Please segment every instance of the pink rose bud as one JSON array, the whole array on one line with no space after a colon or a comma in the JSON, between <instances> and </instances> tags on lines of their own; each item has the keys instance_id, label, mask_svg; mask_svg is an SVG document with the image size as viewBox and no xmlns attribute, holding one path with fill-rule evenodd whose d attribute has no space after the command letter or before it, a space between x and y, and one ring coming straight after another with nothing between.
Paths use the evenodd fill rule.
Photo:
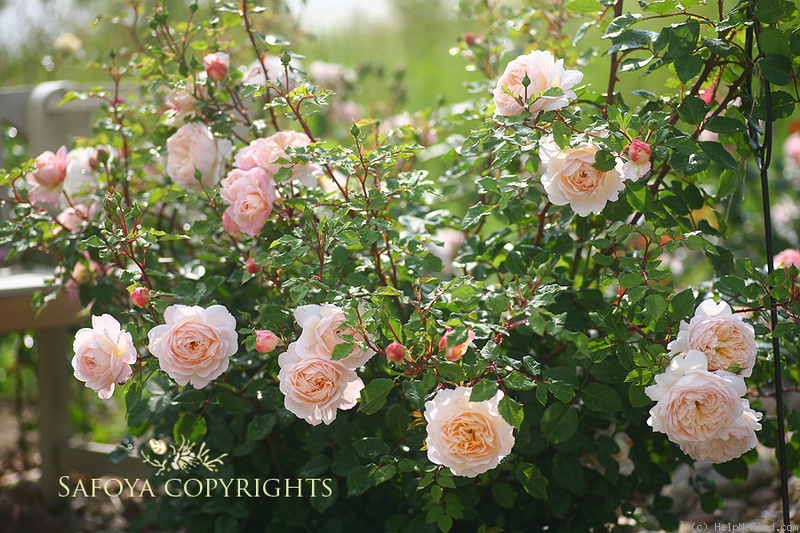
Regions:
<instances>
[{"instance_id":1,"label":"pink rose bud","mask_svg":"<svg viewBox=\"0 0 800 533\"><path fill-rule=\"evenodd\" d=\"M394 341L386 347L385 352L388 359L396 363L401 361L405 358L407 351L406 347L402 344L396 341Z\"/></svg>"},{"instance_id":2,"label":"pink rose bud","mask_svg":"<svg viewBox=\"0 0 800 533\"><path fill-rule=\"evenodd\" d=\"M254 259L250 258L249 257L246 261L245 266L245 270L251 274L255 274L259 272L261 267L257 264L255 263Z\"/></svg>"},{"instance_id":3,"label":"pink rose bud","mask_svg":"<svg viewBox=\"0 0 800 533\"><path fill-rule=\"evenodd\" d=\"M150 300L150 293L148 289L144 287L137 287L130 293L130 297L132 302L135 306L142 307L146 306Z\"/></svg>"},{"instance_id":4,"label":"pink rose bud","mask_svg":"<svg viewBox=\"0 0 800 533\"><path fill-rule=\"evenodd\" d=\"M642 141L636 139L628 146L628 154L632 162L639 164L647 163L650 159L651 154L651 150L648 144Z\"/></svg>"},{"instance_id":5,"label":"pink rose bud","mask_svg":"<svg viewBox=\"0 0 800 533\"><path fill-rule=\"evenodd\" d=\"M205 70L209 78L215 81L221 81L227 78L230 61L229 54L222 52L216 52L205 56L203 61Z\"/></svg>"},{"instance_id":6,"label":"pink rose bud","mask_svg":"<svg viewBox=\"0 0 800 533\"><path fill-rule=\"evenodd\" d=\"M269 330L256 330L256 350L260 353L268 353L274 350L280 341L276 334Z\"/></svg>"},{"instance_id":7,"label":"pink rose bud","mask_svg":"<svg viewBox=\"0 0 800 533\"><path fill-rule=\"evenodd\" d=\"M36 170L32 173L37 183L48 188L54 187L62 183L66 177L67 169L67 150L65 146L62 146L55 155L52 151L46 151L37 157L35 161Z\"/></svg>"},{"instance_id":8,"label":"pink rose bud","mask_svg":"<svg viewBox=\"0 0 800 533\"><path fill-rule=\"evenodd\" d=\"M466 352L468 346L474 338L476 334L472 331L469 331L467 339L464 343L454 346L448 347L448 343L447 338L452 331L452 328L447 328L445 334L440 338L438 346L440 351L445 350L445 359L449 361L457 361L461 359Z\"/></svg>"},{"instance_id":9,"label":"pink rose bud","mask_svg":"<svg viewBox=\"0 0 800 533\"><path fill-rule=\"evenodd\" d=\"M469 46L473 46L477 42L477 37L474 33L470 32L468 32L464 35L464 39L465 43Z\"/></svg>"},{"instance_id":10,"label":"pink rose bud","mask_svg":"<svg viewBox=\"0 0 800 533\"><path fill-rule=\"evenodd\" d=\"M710 105L714 95L713 87L708 89L702 89L698 91L698 97L708 105Z\"/></svg>"}]
</instances>

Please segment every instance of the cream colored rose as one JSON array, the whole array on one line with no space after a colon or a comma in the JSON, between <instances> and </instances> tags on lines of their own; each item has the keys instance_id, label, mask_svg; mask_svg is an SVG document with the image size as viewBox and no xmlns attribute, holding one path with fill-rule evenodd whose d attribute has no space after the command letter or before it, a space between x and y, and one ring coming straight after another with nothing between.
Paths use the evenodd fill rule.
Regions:
<instances>
[{"instance_id":1,"label":"cream colored rose","mask_svg":"<svg viewBox=\"0 0 800 533\"><path fill-rule=\"evenodd\" d=\"M670 440L679 444L703 442L726 433L743 412L740 397L747 391L742 376L724 371L708 372L704 353L693 350L684 355L680 355L674 358L666 372L656 377L656 384L645 389L645 393L658 403L650 410L650 416L647 422L655 431L666 433Z\"/></svg>"},{"instance_id":2,"label":"cream colored rose","mask_svg":"<svg viewBox=\"0 0 800 533\"><path fill-rule=\"evenodd\" d=\"M296 351L297 343L291 343L286 351L278 356L280 371L278 376L280 383L279 387L285 398L285 408L315 427L322 422L327 425L335 420L338 410L346 410L355 406L364 384L354 371L341 362L315 356L302 358Z\"/></svg>"},{"instance_id":3,"label":"cream colored rose","mask_svg":"<svg viewBox=\"0 0 800 533\"><path fill-rule=\"evenodd\" d=\"M501 76L493 93L493 99L496 106L496 114L504 116L512 116L519 115L525 107L522 102L531 97L542 93L552 88L562 88L562 96L539 96L527 104L527 110L535 115L544 110L556 110L565 106L577 96L571 89L583 79L583 74L576 70L565 70L563 64L563 59L556 61L550 51L536 51L520 56L510 62ZM527 88L522 84L526 74L530 82Z\"/></svg>"},{"instance_id":4,"label":"cream colored rose","mask_svg":"<svg viewBox=\"0 0 800 533\"><path fill-rule=\"evenodd\" d=\"M500 391L490 400L478 402L469 401L472 389L468 387L459 387L455 389L440 390L433 399L425 403L425 418L428 423L426 444L428 457L431 462L448 467L454 475L470 477L474 477L496 467L502 459L511 453L515 440L512 427L499 413L499 403L504 394Z\"/></svg>"},{"instance_id":5,"label":"cream colored rose","mask_svg":"<svg viewBox=\"0 0 800 533\"><path fill-rule=\"evenodd\" d=\"M733 313L729 305L724 302L716 303L712 300L706 300L700 304L689 324L682 320L677 338L668 345L670 354L685 353L692 349L702 351L708 359L708 370L735 370L744 377L749 377L755 364L757 352L754 329L738 315Z\"/></svg>"},{"instance_id":6,"label":"cream colored rose","mask_svg":"<svg viewBox=\"0 0 800 533\"><path fill-rule=\"evenodd\" d=\"M711 439L701 443L691 443L681 444L681 450L694 459L700 461L706 460L715 463L723 463L739 457L757 445L757 438L755 431L762 429L759 421L762 417L762 414L751 409L748 400L742 398L743 413L726 434Z\"/></svg>"},{"instance_id":7,"label":"cream colored rose","mask_svg":"<svg viewBox=\"0 0 800 533\"><path fill-rule=\"evenodd\" d=\"M208 127L200 123L192 122L182 126L167 141L167 174L182 189L199 190L203 187L210 187L218 183L225 166L225 160L230 153L231 143L228 139L216 139ZM195 171L199 171L201 176L199 182L195 175Z\"/></svg>"},{"instance_id":8,"label":"cream colored rose","mask_svg":"<svg viewBox=\"0 0 800 533\"><path fill-rule=\"evenodd\" d=\"M72 362L75 377L97 393L101 399L111 398L116 385L127 381L132 375L131 365L137 361L137 353L132 341L131 334L123 330L119 322L110 315L106 314L99 316L92 316L92 328L82 328L76 334L73 345L74 355Z\"/></svg>"},{"instance_id":9,"label":"cream colored rose","mask_svg":"<svg viewBox=\"0 0 800 533\"><path fill-rule=\"evenodd\" d=\"M616 167L603 173L593 166L599 147L592 145L586 145L562 151L556 144L552 136L546 136L540 142L540 158L545 168L541 180L549 201L555 205L568 205L580 216L587 216L590 212L598 214L603 210L607 202L617 200L619 192L623 190L626 177L621 159L617 159Z\"/></svg>"},{"instance_id":10,"label":"cream colored rose","mask_svg":"<svg viewBox=\"0 0 800 533\"><path fill-rule=\"evenodd\" d=\"M356 343L348 356L340 360L347 368L357 368L362 366L376 353L370 349L359 346L358 342L367 340L352 328L342 328L345 318L344 312L332 303L322 305L307 305L298 307L293 314L297 322L303 330L297 342L297 353L303 357L315 356L330 359L336 346L347 341L339 335L351 335Z\"/></svg>"},{"instance_id":11,"label":"cream colored rose","mask_svg":"<svg viewBox=\"0 0 800 533\"><path fill-rule=\"evenodd\" d=\"M182 386L189 384L198 389L202 388L225 372L229 364L229 358L238 351L238 342L235 319L223 305L213 305L207 308L196 306L172 305L164 311L164 324L153 327L148 334L150 352L159 360L159 365L176 383Z\"/></svg>"}]
</instances>

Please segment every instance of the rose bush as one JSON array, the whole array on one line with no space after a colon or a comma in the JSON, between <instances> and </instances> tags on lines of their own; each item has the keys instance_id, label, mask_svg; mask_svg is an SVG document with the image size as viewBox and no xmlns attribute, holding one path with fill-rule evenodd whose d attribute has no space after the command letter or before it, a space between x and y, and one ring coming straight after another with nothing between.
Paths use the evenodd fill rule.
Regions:
<instances>
[{"instance_id":1,"label":"rose bush","mask_svg":"<svg viewBox=\"0 0 800 533\"><path fill-rule=\"evenodd\" d=\"M104 109L93 137L0 174L15 213L0 231L12 259L34 248L55 261L60 281L88 307L96 327L76 335L75 376L105 398L121 387L131 434L113 457L167 453L164 444L199 443L226 457L214 475L226 479L329 478L331 495L290 498L156 498L142 520L160 530L227 531L318 529L572 531L603 530L630 519L650 528L677 528L669 499L660 493L678 463L710 459L722 475L741 481L756 458L755 443L774 448L781 437L763 399L776 395L766 344L774 338L784 350L785 377L798 381L799 291L793 256L784 253L775 272L768 272L752 204L761 206L746 174L763 161L757 134L771 120L790 116L797 102L798 29L789 27L796 11L789 1L707 6L694 2L595 2L460 2L460 10L482 30L466 34L454 50L482 80L471 84L474 100L424 114L352 119L359 110L350 105L346 124L336 124L337 95L307 77L289 42L258 30L258 9L244 0L216 3L213 16L174 22L165 8L156 8L130 51L103 58L113 88L67 98L98 98ZM70 154L89 149L80 193L68 187ZM723 505L710 480L695 483L708 513ZM341 67L333 91L357 87L359 73ZM141 94L123 94L126 75L145 84ZM797 468L800 443L791 440L791 468ZM767 328L773 307L782 321ZM589 52L592 38L605 53Z\"/></svg>"}]
</instances>

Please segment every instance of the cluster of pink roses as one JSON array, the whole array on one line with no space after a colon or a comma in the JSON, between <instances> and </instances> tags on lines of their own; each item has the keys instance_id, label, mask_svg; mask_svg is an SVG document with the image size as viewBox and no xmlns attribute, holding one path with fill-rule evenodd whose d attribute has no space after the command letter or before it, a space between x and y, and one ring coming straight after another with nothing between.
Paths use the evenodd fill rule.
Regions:
<instances>
[{"instance_id":1,"label":"cluster of pink roses","mask_svg":"<svg viewBox=\"0 0 800 533\"><path fill-rule=\"evenodd\" d=\"M716 463L725 462L740 456L755 446L757 441L755 431L760 429L761 414L750 408L749 401L741 397L746 393L744 378L750 376L756 359L756 346L753 328L731 310L727 303L706 300L699 307L689 323L682 322L678 336L668 347L673 358L665 372L655 377L655 384L645 388L646 395L658 403L651 409L648 423L656 431L663 432L687 454L695 460L706 460Z\"/></svg>"},{"instance_id":2,"label":"cluster of pink roses","mask_svg":"<svg viewBox=\"0 0 800 533\"><path fill-rule=\"evenodd\" d=\"M228 233L235 236L241 233L256 235L265 224L272 211L272 207L277 197L275 176L280 169L286 167L292 169L292 176L306 186L314 186L322 172L321 168L314 164L292 164L286 151L287 147L298 147L307 146L312 142L307 135L292 131L281 131L269 137L257 139L237 152L234 161L234 168L222 182L221 197L229 205L223 215L223 226Z\"/></svg>"},{"instance_id":3,"label":"cluster of pink roses","mask_svg":"<svg viewBox=\"0 0 800 533\"><path fill-rule=\"evenodd\" d=\"M587 216L591 213L600 214L608 201L616 201L627 180L636 181L651 170L650 148L643 140L633 139L626 152L615 157L614 167L606 171L599 171L594 165L600 148L590 141L579 146L562 149L556 144L553 135L547 135L540 141L539 154L544 170L541 180L549 201L555 205L569 205L580 216ZM562 59L556 61L550 52L537 50L510 61L492 93L497 115L505 116L520 115L524 109L536 116L541 111L562 109L576 96L573 87L582 80L583 74L576 70L565 70ZM553 88L561 91L560 95L547 95ZM590 138L607 132L588 132Z\"/></svg>"},{"instance_id":4,"label":"cluster of pink roses","mask_svg":"<svg viewBox=\"0 0 800 533\"><path fill-rule=\"evenodd\" d=\"M336 418L337 411L350 409L355 406L364 384L354 371L365 364L376 352L362 347L357 343L368 341L365 337L351 328L342 328L346 316L340 308L332 304L306 305L297 308L294 313L295 319L303 331L297 341L291 343L285 352L278 356L280 389L285 397L285 408L312 425L329 424ZM346 357L334 361L333 354L336 346L348 341L341 335L349 335L355 343Z\"/></svg>"},{"instance_id":5,"label":"cluster of pink roses","mask_svg":"<svg viewBox=\"0 0 800 533\"><path fill-rule=\"evenodd\" d=\"M172 305L164 311L164 324L153 327L148 334L149 350L159 361L160 368L181 386L189 384L196 388L202 388L225 372L229 364L229 358L238 351L238 339L235 319L223 305L213 305L207 308L196 306ZM131 365L137 361L137 353L130 334L124 331L117 320L108 314L92 317L92 328L83 328L77 332L73 346L75 354L72 363L76 378L84 382L104 399L110 398L116 385L126 382L132 374Z\"/></svg>"}]
</instances>

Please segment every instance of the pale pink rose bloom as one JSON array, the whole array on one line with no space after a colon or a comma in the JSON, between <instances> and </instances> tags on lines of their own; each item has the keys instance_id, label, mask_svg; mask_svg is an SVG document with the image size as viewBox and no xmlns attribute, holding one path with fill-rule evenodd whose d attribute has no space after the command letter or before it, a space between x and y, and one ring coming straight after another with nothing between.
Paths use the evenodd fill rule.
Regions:
<instances>
[{"instance_id":1,"label":"pale pink rose bloom","mask_svg":"<svg viewBox=\"0 0 800 533\"><path fill-rule=\"evenodd\" d=\"M708 367L709 371L720 370L728 370L735 371L745 377L750 377L756 360L757 350L753 326L746 323L740 315L733 313L729 305L724 302L716 303L712 300L706 300L699 305L689 324L682 320L677 338L667 345L670 355L696 350L702 351L708 359Z\"/></svg>"},{"instance_id":2,"label":"pale pink rose bloom","mask_svg":"<svg viewBox=\"0 0 800 533\"><path fill-rule=\"evenodd\" d=\"M223 228L230 236L235 238L241 235L241 231L238 225L234 221L227 209L221 216L221 221Z\"/></svg>"},{"instance_id":3,"label":"pale pink rose bloom","mask_svg":"<svg viewBox=\"0 0 800 533\"><path fill-rule=\"evenodd\" d=\"M356 405L364 384L354 371L341 362L319 357L302 357L295 351L296 343L291 343L286 351L278 356L280 389L285 397L284 405L288 410L312 425L329 424L335 420L338 410L348 410Z\"/></svg>"},{"instance_id":4,"label":"pale pink rose bloom","mask_svg":"<svg viewBox=\"0 0 800 533\"><path fill-rule=\"evenodd\" d=\"M309 79L315 83L329 89L337 90L342 88L346 85L355 82L357 78L355 71L342 65L320 61L314 61L309 65L308 72Z\"/></svg>"},{"instance_id":5,"label":"pale pink rose bloom","mask_svg":"<svg viewBox=\"0 0 800 533\"><path fill-rule=\"evenodd\" d=\"M502 459L511 453L515 440L512 426L499 414L499 403L504 395L500 390L490 401L473 402L469 400L472 389L467 387L459 387L455 389L440 390L433 399L425 403L425 418L428 424L426 444L428 458L432 463L448 467L454 475L470 477L475 477L496 467Z\"/></svg>"},{"instance_id":6,"label":"pale pink rose bloom","mask_svg":"<svg viewBox=\"0 0 800 533\"><path fill-rule=\"evenodd\" d=\"M539 155L545 169L541 179L549 201L555 205L568 205L580 216L586 217L591 213L600 214L608 201L616 201L627 177L621 159L617 158L616 166L608 171L602 172L593 167L599 147L590 144L562 151L556 144L551 134L540 141Z\"/></svg>"},{"instance_id":7,"label":"pale pink rose bloom","mask_svg":"<svg viewBox=\"0 0 800 533\"><path fill-rule=\"evenodd\" d=\"M197 306L171 305L164 312L164 324L156 326L149 331L148 335L150 352L159 360L159 366L180 386L190 384L197 389L203 388L211 381L223 374L229 365L229 358L238 351L238 342L235 319L223 305L213 305L207 308Z\"/></svg>"},{"instance_id":8,"label":"pale pink rose bloom","mask_svg":"<svg viewBox=\"0 0 800 533\"><path fill-rule=\"evenodd\" d=\"M338 307L332 304L317 305L313 304L298 307L293 313L298 324L303 330L296 344L297 353L304 358L313 356L330 359L336 346L347 341L339 335L351 335L355 343L349 355L339 361L349 368L357 368L362 366L376 353L368 348L363 348L357 343L367 340L351 327L341 328L346 318L343 311Z\"/></svg>"},{"instance_id":9,"label":"pale pink rose bloom","mask_svg":"<svg viewBox=\"0 0 800 533\"><path fill-rule=\"evenodd\" d=\"M267 138L257 139L237 153L234 159L234 166L243 170L249 170L256 167L260 167L273 176L283 167L292 168L292 177L299 180L303 184L307 186L313 186L317 184L319 179L323 174L321 167L312 163L302 164L291 164L291 158L286 152L287 147L301 147L311 145L311 139L303 133L292 131L281 131ZM286 160L288 163L279 163L278 160Z\"/></svg>"},{"instance_id":10,"label":"pale pink rose bloom","mask_svg":"<svg viewBox=\"0 0 800 533\"><path fill-rule=\"evenodd\" d=\"M209 79L216 81L221 81L227 77L230 61L230 55L224 52L217 52L206 55L203 60L204 68Z\"/></svg>"},{"instance_id":11,"label":"pale pink rose bloom","mask_svg":"<svg viewBox=\"0 0 800 533\"><path fill-rule=\"evenodd\" d=\"M116 385L126 382L132 375L131 365L137 361L137 353L133 343L131 334L123 330L119 322L110 315L106 314L99 316L92 316L92 328L81 328L76 334L73 345L74 355L72 361L75 377L97 393L101 399L109 399L112 395Z\"/></svg>"},{"instance_id":12,"label":"pale pink rose bloom","mask_svg":"<svg viewBox=\"0 0 800 533\"><path fill-rule=\"evenodd\" d=\"M222 183L221 195L224 201L231 204L225 212L238 230L249 235L257 235L266 223L272 210L273 205L277 197L273 178L259 167L246 171L235 169L231 171ZM223 226L225 221L223 217Z\"/></svg>"},{"instance_id":13,"label":"pale pink rose bloom","mask_svg":"<svg viewBox=\"0 0 800 533\"><path fill-rule=\"evenodd\" d=\"M66 175L62 185L64 191L74 203L90 203L95 192L100 186L98 172L99 158L99 151L97 147L86 147L70 150L67 155L68 162ZM71 205L63 195L60 199L60 206L65 209ZM111 152L109 147L101 147L104 151Z\"/></svg>"},{"instance_id":14,"label":"pale pink rose bloom","mask_svg":"<svg viewBox=\"0 0 800 533\"><path fill-rule=\"evenodd\" d=\"M576 94L571 89L583 79L583 74L576 70L564 70L563 59L556 60L550 52L537 50L525 55L520 56L510 62L501 76L493 93L493 97L496 108L496 114L504 116L512 116L519 115L524 108L519 99L524 100L526 95L530 97L544 92L549 89L557 87L562 89L562 96L553 97L549 96L540 96L527 106L527 110L535 115L544 110L556 110L568 105L569 100L576 98ZM526 73L531 83L526 89L522 83ZM506 87L513 95L507 94L502 88Z\"/></svg>"},{"instance_id":15,"label":"pale pink rose bloom","mask_svg":"<svg viewBox=\"0 0 800 533\"><path fill-rule=\"evenodd\" d=\"M445 359L449 361L457 361L463 358L463 357L466 352L469 345L475 338L475 333L471 329L468 333L467 340L463 343L453 346L448 346L448 337L452 331L452 328L447 328L445 334L440 337L438 345L439 351L444 351Z\"/></svg>"},{"instance_id":16,"label":"pale pink rose bloom","mask_svg":"<svg viewBox=\"0 0 800 533\"><path fill-rule=\"evenodd\" d=\"M691 350L685 355L679 355L674 358L665 373L655 376L656 384L645 388L645 393L658 403L650 410L650 416L647 422L655 431L665 433L671 441L679 444L698 443L726 434L732 425L742 414L743 410L740 397L747 391L742 376L725 371L708 372L706 356L698 350Z\"/></svg>"},{"instance_id":17,"label":"pale pink rose bloom","mask_svg":"<svg viewBox=\"0 0 800 533\"><path fill-rule=\"evenodd\" d=\"M746 399L741 399L743 413L732 425L727 433L700 443L687 443L679 445L682 451L697 461L709 461L713 463L723 463L739 457L756 446L757 442L756 431L761 429L760 421L762 414L753 410Z\"/></svg>"},{"instance_id":18,"label":"pale pink rose bloom","mask_svg":"<svg viewBox=\"0 0 800 533\"><path fill-rule=\"evenodd\" d=\"M433 242L426 243L426 247L437 257L443 261L443 273L452 273L454 269L453 263L459 252L465 238L463 231L448 228L438 229L434 235L434 239L441 242L441 244Z\"/></svg>"},{"instance_id":19,"label":"pale pink rose bloom","mask_svg":"<svg viewBox=\"0 0 800 533\"><path fill-rule=\"evenodd\" d=\"M192 93L193 84L187 84L186 88L178 88L171 91L167 96L165 102L168 107L169 108L179 114L184 115L193 112L197 103L197 100Z\"/></svg>"},{"instance_id":20,"label":"pale pink rose bloom","mask_svg":"<svg viewBox=\"0 0 800 533\"><path fill-rule=\"evenodd\" d=\"M256 330L256 342L255 349L260 353L268 353L274 350L280 342L279 338L275 333L270 330Z\"/></svg>"},{"instance_id":21,"label":"pale pink rose bloom","mask_svg":"<svg viewBox=\"0 0 800 533\"><path fill-rule=\"evenodd\" d=\"M55 154L50 151L45 151L35 159L36 170L27 174L26 180L32 187L28 193L28 197L31 204L49 203L57 206L62 189L62 185L67 173L67 148L63 145Z\"/></svg>"},{"instance_id":22,"label":"pale pink rose bloom","mask_svg":"<svg viewBox=\"0 0 800 533\"><path fill-rule=\"evenodd\" d=\"M75 231L90 219L90 209L82 204L77 204L73 207L70 207L61 212L56 218L59 223L65 228L70 231Z\"/></svg>"},{"instance_id":23,"label":"pale pink rose bloom","mask_svg":"<svg viewBox=\"0 0 800 533\"><path fill-rule=\"evenodd\" d=\"M792 249L786 249L774 256L774 265L777 267L789 268L787 267L794 266L800 268L800 251Z\"/></svg>"},{"instance_id":24,"label":"pale pink rose bloom","mask_svg":"<svg viewBox=\"0 0 800 533\"><path fill-rule=\"evenodd\" d=\"M783 145L783 154L786 165L796 169L800 168L800 133L795 132L788 136Z\"/></svg>"},{"instance_id":25,"label":"pale pink rose bloom","mask_svg":"<svg viewBox=\"0 0 800 533\"><path fill-rule=\"evenodd\" d=\"M402 344L400 342L394 341L387 346L385 350L385 355L389 360L397 363L401 361L405 358L407 351L406 347Z\"/></svg>"},{"instance_id":26,"label":"pale pink rose bloom","mask_svg":"<svg viewBox=\"0 0 800 533\"><path fill-rule=\"evenodd\" d=\"M182 126L167 141L167 173L176 184L183 189L198 190L215 185L219 180L225 166L225 160L228 156L232 145L228 139L216 139L208 127L200 123L192 122ZM199 171L201 175L199 182L195 175L195 171Z\"/></svg>"}]
</instances>

